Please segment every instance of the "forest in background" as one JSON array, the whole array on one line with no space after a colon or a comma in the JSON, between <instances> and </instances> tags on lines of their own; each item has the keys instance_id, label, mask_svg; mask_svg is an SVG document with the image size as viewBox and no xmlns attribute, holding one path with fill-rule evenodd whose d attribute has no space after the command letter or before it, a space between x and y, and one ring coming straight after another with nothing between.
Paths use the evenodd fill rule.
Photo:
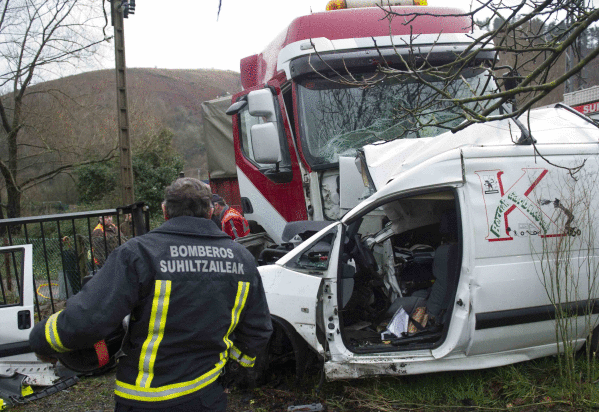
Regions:
<instances>
[{"instance_id":1,"label":"forest in background","mask_svg":"<svg viewBox=\"0 0 599 412\"><path fill-rule=\"evenodd\" d=\"M563 101L563 94L599 85L599 58L595 58L578 73L569 80L569 87L566 86L567 82L556 87L546 96L533 106L540 107ZM550 70L548 80L553 80L561 75L576 62L587 56L599 47L599 27L592 26L585 30L569 53L571 61L569 68L567 62L568 54L560 56ZM530 51L522 53L504 52L499 52L499 64L519 68L519 76L526 76L543 62L538 52L532 52L533 46ZM533 44L538 43L540 47L546 47L540 35L546 28L547 22L534 18L520 29L518 40L506 34L509 48L523 48L522 43L529 42ZM486 23L481 21L477 23L482 30L497 30L506 20L502 18L498 17ZM530 94L523 94L517 97L518 104L530 98ZM555 27L557 31L566 31L563 23Z\"/></svg>"}]
</instances>

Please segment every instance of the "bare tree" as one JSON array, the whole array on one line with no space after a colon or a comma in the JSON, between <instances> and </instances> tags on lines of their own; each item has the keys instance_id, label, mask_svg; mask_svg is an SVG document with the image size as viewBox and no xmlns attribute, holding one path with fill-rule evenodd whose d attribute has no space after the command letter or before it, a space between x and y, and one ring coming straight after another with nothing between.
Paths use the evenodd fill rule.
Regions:
<instances>
[{"instance_id":1,"label":"bare tree","mask_svg":"<svg viewBox=\"0 0 599 412\"><path fill-rule=\"evenodd\" d=\"M559 370L564 386L574 393L582 388L583 376L591 376L595 373L598 345L596 333L597 319L593 316L595 302L593 298L599 291L599 263L593 257L597 242L597 225L599 213L595 187L598 183L599 177L592 169L587 168L580 171L580 178L576 180L565 174L556 180L554 189L559 198L549 199L536 198L539 204L554 209L553 215L557 225L564 230L554 237L543 236L536 248L531 239L531 250L534 260L538 262L536 267L537 273L555 310L556 342L558 346L558 356ZM586 362L582 363L576 360L579 336L587 336L585 351Z\"/></svg>"},{"instance_id":2,"label":"bare tree","mask_svg":"<svg viewBox=\"0 0 599 412\"><path fill-rule=\"evenodd\" d=\"M418 34L392 39L392 54L388 47L375 44L379 53L375 72L356 71L347 64L332 66L313 43L316 51L310 62L315 73L311 78L312 83L301 92L312 99L310 104L319 106L324 116L311 124L317 124L328 145L335 145L334 135L346 143L354 137L365 142L410 137L429 137L448 131L457 132L472 124L517 117L538 105L560 102L564 84L571 79L574 88L591 85L584 78L582 69L599 55L599 47L581 47L588 34L597 30L593 24L599 20L599 12L590 0L473 0L471 11L440 16L418 9L404 12L380 5L390 25L398 20L407 26L422 18L442 19L452 16L479 23L472 26L469 45L450 53L443 49L441 32L431 49L423 49ZM358 117L368 123L368 110L377 111L376 122L352 126L352 122L342 120L341 116ZM385 107L375 107L375 103L381 97L385 98ZM326 159L328 147L322 146L322 154ZM336 147L330 152L343 152L343 148ZM319 82L329 82L328 86L319 86ZM385 96L376 97L383 89ZM324 115L338 112L339 116Z\"/></svg>"},{"instance_id":3,"label":"bare tree","mask_svg":"<svg viewBox=\"0 0 599 412\"><path fill-rule=\"evenodd\" d=\"M102 26L105 21L102 2L91 0L5 0L0 7L0 111L0 171L7 193L7 216L11 218L21 216L21 198L24 191L77 165L101 160L96 157L82 161L75 142L64 138L74 134L75 130L61 130L61 136L52 136L47 125L57 119L44 119L29 111L29 104L35 100L42 100L48 105L60 105L61 98L65 98L61 92L50 87L33 87L35 83L68 74L72 74L85 67L92 61L102 43L109 39L102 34ZM115 155L111 152L102 157L110 157Z\"/></svg>"}]
</instances>

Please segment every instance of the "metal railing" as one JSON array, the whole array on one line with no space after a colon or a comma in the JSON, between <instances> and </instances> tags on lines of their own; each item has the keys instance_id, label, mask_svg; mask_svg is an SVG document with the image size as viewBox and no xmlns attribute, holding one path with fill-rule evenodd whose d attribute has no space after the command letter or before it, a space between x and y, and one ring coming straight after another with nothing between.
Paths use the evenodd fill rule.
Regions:
<instances>
[{"instance_id":1,"label":"metal railing","mask_svg":"<svg viewBox=\"0 0 599 412\"><path fill-rule=\"evenodd\" d=\"M102 265L110 252L130 238L147 232L149 228L149 213L141 202L129 206L113 209L0 220L0 238L1 246L9 246L32 244L33 250L33 264L35 307L37 318L41 319L61 309L68 298L79 291L86 277L93 276ZM16 266L14 257L0 255L0 307L15 304L21 292L20 268ZM116 227L109 225L111 219Z\"/></svg>"}]
</instances>

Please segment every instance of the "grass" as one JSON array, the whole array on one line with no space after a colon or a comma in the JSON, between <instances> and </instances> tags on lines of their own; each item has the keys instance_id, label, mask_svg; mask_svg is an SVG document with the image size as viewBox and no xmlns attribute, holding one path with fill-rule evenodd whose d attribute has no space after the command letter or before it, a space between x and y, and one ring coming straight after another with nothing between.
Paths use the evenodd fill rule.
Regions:
<instances>
[{"instance_id":1,"label":"grass","mask_svg":"<svg viewBox=\"0 0 599 412\"><path fill-rule=\"evenodd\" d=\"M597 386L598 376L582 377L581 384L573 391L566 390L559 373L557 358L551 357L498 368L476 371L451 372L393 378L369 379L358 385L354 382L348 383L343 388L346 401L344 410L358 409L383 411L416 410L426 411L457 410L482 410L539 411L554 408L558 410L590 410L599 408L599 390ZM585 359L578 359L582 371Z\"/></svg>"},{"instance_id":2,"label":"grass","mask_svg":"<svg viewBox=\"0 0 599 412\"><path fill-rule=\"evenodd\" d=\"M300 400L306 403L320 402L326 405L328 411L348 412L387 411L535 411L582 411L599 409L599 389L597 385L599 376L581 377L581 384L574 390L569 392L560 377L557 357L550 357L492 369L473 371L461 371L397 377L383 377L325 383L320 392L315 391L319 377L313 376L302 390L298 389L288 392L287 406L294 404L292 400ZM268 386L254 390L254 399L252 411L269 410L278 394L272 392L278 388ZM578 359L580 370L584 370L584 359ZM287 388L295 388L288 376ZM280 400L276 406L282 406Z\"/></svg>"},{"instance_id":3,"label":"grass","mask_svg":"<svg viewBox=\"0 0 599 412\"><path fill-rule=\"evenodd\" d=\"M319 371L315 370L300 385L296 384L291 370L286 370L265 386L248 391L232 390L229 396L229 412L242 412L286 411L289 406L321 403L328 412L362 412L417 411L421 412L458 411L502 411L535 412L545 411L560 412L588 411L599 409L599 390L597 386L598 376L582 379L583 383L573 392L566 390L560 377L557 358L551 357L491 369L475 371L461 371L397 377L385 377L346 381L325 382L318 392ZM49 412L84 411L112 411L113 405L114 370L105 375L94 377L82 377L80 382L67 390L32 403L10 409L20 412L44 411ZM577 359L580 364L585 359Z\"/></svg>"}]
</instances>

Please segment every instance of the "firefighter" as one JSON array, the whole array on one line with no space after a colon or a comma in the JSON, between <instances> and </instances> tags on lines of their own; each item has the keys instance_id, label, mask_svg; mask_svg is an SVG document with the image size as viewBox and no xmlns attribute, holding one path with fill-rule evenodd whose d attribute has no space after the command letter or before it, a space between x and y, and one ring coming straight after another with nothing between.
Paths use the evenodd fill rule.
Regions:
<instances>
[{"instance_id":1,"label":"firefighter","mask_svg":"<svg viewBox=\"0 0 599 412\"><path fill-rule=\"evenodd\" d=\"M149 233L133 238L113 251L100 271L79 292L69 300L65 309L36 324L30 335L30 345L42 360L49 360L63 352L91 347L110 333L130 314L128 330L121 349L123 356L118 359L115 394L117 411L226 411L226 396L219 378L227 362L236 361L243 368L252 368L261 349L265 347L272 332L272 326L262 283L253 257L244 247L234 242L210 222L212 210L210 187L199 180L191 178L179 178L166 188L163 206L166 223Z\"/></svg>"},{"instance_id":2,"label":"firefighter","mask_svg":"<svg viewBox=\"0 0 599 412\"><path fill-rule=\"evenodd\" d=\"M249 223L237 210L227 205L225 201L221 196L214 194L212 197L212 202L214 206L214 213L221 221L221 225L222 231L228 234L233 240L248 235L250 231Z\"/></svg>"}]
</instances>

